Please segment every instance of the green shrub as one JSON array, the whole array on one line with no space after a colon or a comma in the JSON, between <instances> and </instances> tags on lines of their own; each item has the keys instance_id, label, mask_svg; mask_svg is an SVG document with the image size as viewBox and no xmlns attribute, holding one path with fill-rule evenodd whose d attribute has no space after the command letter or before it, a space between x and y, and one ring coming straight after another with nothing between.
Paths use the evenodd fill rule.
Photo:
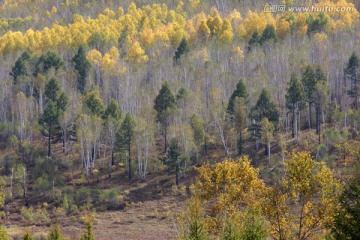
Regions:
<instances>
[{"instance_id":1,"label":"green shrub","mask_svg":"<svg viewBox=\"0 0 360 240\"><path fill-rule=\"evenodd\" d=\"M50 229L50 231L48 235L47 240L63 240L62 232L61 231L60 226L56 224L57 225L52 225Z\"/></svg>"},{"instance_id":2,"label":"green shrub","mask_svg":"<svg viewBox=\"0 0 360 240\"><path fill-rule=\"evenodd\" d=\"M0 240L9 240L9 238L6 231L5 230L1 225L0 228Z\"/></svg>"}]
</instances>

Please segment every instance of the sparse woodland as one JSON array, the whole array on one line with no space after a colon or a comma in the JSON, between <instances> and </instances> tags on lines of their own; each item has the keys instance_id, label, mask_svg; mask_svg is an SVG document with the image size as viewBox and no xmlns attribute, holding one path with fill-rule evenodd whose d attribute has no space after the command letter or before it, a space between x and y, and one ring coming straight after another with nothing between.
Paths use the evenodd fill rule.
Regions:
<instances>
[{"instance_id":1,"label":"sparse woodland","mask_svg":"<svg viewBox=\"0 0 360 240\"><path fill-rule=\"evenodd\" d=\"M185 239L189 240L216 239L232 240L241 239L358 239L360 220L360 146L360 3L356 0L277 0L273 4L342 8L347 11L291 12L265 12L263 1L245 0L174 0L170 1L86 0L4 0L0 5L0 239ZM132 232L126 225L142 224L143 232ZM115 233L105 221L109 219L121 232ZM160 227L147 232L147 224ZM122 216L137 219L125 221ZM156 200L159 206L152 208Z\"/></svg>"}]
</instances>

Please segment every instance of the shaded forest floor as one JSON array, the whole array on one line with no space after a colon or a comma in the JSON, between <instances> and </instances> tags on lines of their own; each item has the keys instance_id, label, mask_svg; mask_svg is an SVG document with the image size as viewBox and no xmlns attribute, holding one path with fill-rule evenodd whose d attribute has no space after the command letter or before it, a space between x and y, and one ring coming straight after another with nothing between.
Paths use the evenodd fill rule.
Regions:
<instances>
[{"instance_id":1,"label":"shaded forest floor","mask_svg":"<svg viewBox=\"0 0 360 240\"><path fill-rule=\"evenodd\" d=\"M177 224L176 217L185 209L186 199L190 196L189 187L195 181L196 173L192 165L189 172L180 179L180 185L176 188L174 175L167 174L164 170L148 174L145 182L141 182L136 175L133 180L129 181L124 168L115 168L110 180L104 170L97 176L93 175L88 183L84 176L84 172L78 166L61 173L61 177L66 180L64 186L73 186L76 192L83 188L107 190L116 186L120 188L123 198L120 207L93 212L88 209L81 209L75 213L69 214L56 212L56 208L61 209L58 198L51 197L51 193L43 194L33 194L31 190L34 182L29 182L29 204L35 208L48 209L48 217L36 221L28 222L21 210L26 202L20 197L15 199L6 205L5 210L8 214L6 219L0 219L1 223L14 239L18 239L25 231L29 230L40 239L48 232L51 223L59 222L65 236L71 239L79 239L84 229L84 225L81 219L85 214L94 213L94 232L98 240L123 239L174 239L177 235ZM250 156L255 167L259 167L261 178L268 182L281 176L281 149L275 142L272 147L272 156L270 165L263 146L256 151L253 142L249 140L244 149L246 154ZM289 138L287 150L300 149L305 149L312 152L315 157L317 153L317 137L314 131L301 131L301 144L297 145L295 140ZM203 162L208 162L212 163L220 161L225 158L225 152L222 145L211 145L207 157L203 158ZM66 156L62 154L61 145L55 145L54 152L61 161L70 162L78 162L79 157L74 154ZM335 160L328 163L332 169L336 168L341 173L341 164ZM108 166L108 156L98 160L98 166Z\"/></svg>"}]
</instances>

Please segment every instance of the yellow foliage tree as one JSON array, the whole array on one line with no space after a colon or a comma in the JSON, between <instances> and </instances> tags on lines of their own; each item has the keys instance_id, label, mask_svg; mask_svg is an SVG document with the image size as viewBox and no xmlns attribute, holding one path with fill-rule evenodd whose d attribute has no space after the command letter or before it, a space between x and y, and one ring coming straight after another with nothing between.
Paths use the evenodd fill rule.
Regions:
<instances>
[{"instance_id":1,"label":"yellow foliage tree","mask_svg":"<svg viewBox=\"0 0 360 240\"><path fill-rule=\"evenodd\" d=\"M199 197L210 204L211 211L214 215L216 219L224 213L233 213L239 209L239 207L248 205L252 206L256 205L264 192L265 188L265 184L259 177L259 171L251 166L251 163L248 157L243 157L236 160L225 160L212 166L205 165L197 169L199 176L193 188L199 190Z\"/></svg>"},{"instance_id":2,"label":"yellow foliage tree","mask_svg":"<svg viewBox=\"0 0 360 240\"><path fill-rule=\"evenodd\" d=\"M231 43L233 40L233 31L232 26L229 20L225 18L223 22L222 31L219 39L221 44L227 43Z\"/></svg>"},{"instance_id":3,"label":"yellow foliage tree","mask_svg":"<svg viewBox=\"0 0 360 240\"><path fill-rule=\"evenodd\" d=\"M293 152L285 162L285 176L281 182L281 186L271 188L265 198L263 209L265 214L271 223L271 233L275 239L320 239L326 230L326 226L332 223L334 215L338 207L337 199L340 193L341 186L338 180L334 176L333 172L322 162L318 162L314 161L308 152ZM291 212L288 206L293 206Z\"/></svg>"},{"instance_id":4,"label":"yellow foliage tree","mask_svg":"<svg viewBox=\"0 0 360 240\"><path fill-rule=\"evenodd\" d=\"M133 63L138 64L144 63L148 61L148 57L145 53L145 52L141 47L139 42L138 41L134 41L131 47L129 48L128 53L128 60Z\"/></svg>"}]
</instances>

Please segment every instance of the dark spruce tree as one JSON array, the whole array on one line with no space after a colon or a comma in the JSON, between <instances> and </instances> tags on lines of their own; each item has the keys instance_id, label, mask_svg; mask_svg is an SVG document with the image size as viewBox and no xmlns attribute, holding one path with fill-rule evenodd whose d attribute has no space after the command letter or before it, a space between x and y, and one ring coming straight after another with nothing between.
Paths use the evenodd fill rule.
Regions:
<instances>
[{"instance_id":1,"label":"dark spruce tree","mask_svg":"<svg viewBox=\"0 0 360 240\"><path fill-rule=\"evenodd\" d=\"M252 47L259 43L260 39L260 36L257 30L255 30L252 35L248 43L248 52L250 52L252 48Z\"/></svg>"},{"instance_id":2,"label":"dark spruce tree","mask_svg":"<svg viewBox=\"0 0 360 240\"><path fill-rule=\"evenodd\" d=\"M356 54L355 52L354 52L349 59L345 71L345 75L347 79L350 83L350 89L348 92L349 96L353 98L353 105L355 109L358 109L359 107L360 83L360 64L359 59Z\"/></svg>"},{"instance_id":3,"label":"dark spruce tree","mask_svg":"<svg viewBox=\"0 0 360 240\"><path fill-rule=\"evenodd\" d=\"M305 107L305 94L304 89L300 81L297 79L295 74L293 73L290 81L288 84L287 93L285 97L286 101L286 106L289 111L290 114L291 112L291 119L292 137L294 138L296 133L296 137L297 136L300 130L300 124L298 120L300 111Z\"/></svg>"},{"instance_id":4,"label":"dark spruce tree","mask_svg":"<svg viewBox=\"0 0 360 240\"><path fill-rule=\"evenodd\" d=\"M169 148L167 154L167 158L165 164L166 164L168 168L170 173L174 173L175 171L176 179L176 184L178 187L179 183L179 177L181 160L180 155L181 157L181 150L177 139L173 138L174 139L171 139Z\"/></svg>"},{"instance_id":5,"label":"dark spruce tree","mask_svg":"<svg viewBox=\"0 0 360 240\"><path fill-rule=\"evenodd\" d=\"M166 152L167 148L167 129L169 125L171 116L176 107L176 100L174 95L170 88L169 83L165 82L160 90L158 95L155 100L154 109L155 109L157 113L156 117L156 121L160 123L163 129L164 143L164 152Z\"/></svg>"},{"instance_id":6,"label":"dark spruce tree","mask_svg":"<svg viewBox=\"0 0 360 240\"><path fill-rule=\"evenodd\" d=\"M122 113L115 99L111 99L109 104L106 109L103 116L105 122L105 126L107 127L109 135L109 140L111 151L111 166L115 165L115 160L114 156L115 150L114 144L115 145L114 132L116 135L116 133L120 126L121 122ZM109 169L109 179L111 176L111 169Z\"/></svg>"},{"instance_id":7,"label":"dark spruce tree","mask_svg":"<svg viewBox=\"0 0 360 240\"><path fill-rule=\"evenodd\" d=\"M63 113L66 109L69 101L68 97L65 93L61 91L60 85L57 79L53 78L45 85L45 94L47 102L45 109L43 113L39 119L39 123L41 127L41 133L48 138L48 157L51 157L51 144L59 142L63 140L64 132L63 132L59 123L59 118Z\"/></svg>"},{"instance_id":8,"label":"dark spruce tree","mask_svg":"<svg viewBox=\"0 0 360 240\"><path fill-rule=\"evenodd\" d=\"M127 113L125 117L117 134L117 144L121 150L126 151L127 151L128 159L128 177L130 181L132 178L132 171L131 150L131 146L133 141L135 130L135 122L131 114Z\"/></svg>"},{"instance_id":9,"label":"dark spruce tree","mask_svg":"<svg viewBox=\"0 0 360 240\"><path fill-rule=\"evenodd\" d=\"M309 123L309 128L312 128L313 124L312 123L312 112L314 101L314 96L315 88L317 80L316 79L316 75L315 71L312 66L308 65L302 75L302 77L301 81L303 85L305 94L305 100L307 104L308 109Z\"/></svg>"},{"instance_id":10,"label":"dark spruce tree","mask_svg":"<svg viewBox=\"0 0 360 240\"><path fill-rule=\"evenodd\" d=\"M86 87L86 80L88 73L89 70L91 66L90 62L86 59L86 54L83 46L80 46L76 54L72 60L74 62L75 66L76 67L74 67L77 73L77 89L83 94L85 93Z\"/></svg>"},{"instance_id":11,"label":"dark spruce tree","mask_svg":"<svg viewBox=\"0 0 360 240\"><path fill-rule=\"evenodd\" d=\"M63 61L58 54L57 54L53 52L48 52L45 54L41 55L37 62L35 66L34 76L36 77L39 73L44 74L48 72L51 68L55 68L53 69L58 70L61 68L65 65Z\"/></svg>"},{"instance_id":12,"label":"dark spruce tree","mask_svg":"<svg viewBox=\"0 0 360 240\"><path fill-rule=\"evenodd\" d=\"M27 66L26 66L29 59L30 59L30 55L26 52L25 52L16 60L15 65L10 73L10 76L12 76L14 85L17 85L19 82L21 76L27 76L28 74Z\"/></svg>"},{"instance_id":13,"label":"dark spruce tree","mask_svg":"<svg viewBox=\"0 0 360 240\"><path fill-rule=\"evenodd\" d=\"M252 135L254 136L257 141L261 138L261 128L260 123L263 118L266 118L276 126L277 126L279 119L279 114L275 104L273 103L269 94L266 89L263 89L255 106L251 109L250 113L250 117L253 121L252 125L250 127L251 132L252 130Z\"/></svg>"},{"instance_id":14,"label":"dark spruce tree","mask_svg":"<svg viewBox=\"0 0 360 240\"><path fill-rule=\"evenodd\" d=\"M52 100L50 101L56 102L58 99L61 93L61 87L59 82L56 78L52 78L45 86L45 95L48 101Z\"/></svg>"},{"instance_id":15,"label":"dark spruce tree","mask_svg":"<svg viewBox=\"0 0 360 240\"><path fill-rule=\"evenodd\" d=\"M42 115L40 116L39 123L41 126L41 133L48 138L48 157L51 157L51 144L54 137L61 129L59 125L59 118L60 114L55 102L54 102L50 100L46 106L44 111Z\"/></svg>"},{"instance_id":16,"label":"dark spruce tree","mask_svg":"<svg viewBox=\"0 0 360 240\"><path fill-rule=\"evenodd\" d=\"M259 40L260 45L264 45L267 42L271 40L276 41L277 39L277 35L275 29L273 25L267 25L262 34L261 38Z\"/></svg>"},{"instance_id":17,"label":"dark spruce tree","mask_svg":"<svg viewBox=\"0 0 360 240\"><path fill-rule=\"evenodd\" d=\"M175 63L179 63L181 56L188 52L189 50L187 41L185 37L183 37L178 47L175 52L175 56L174 57Z\"/></svg>"},{"instance_id":18,"label":"dark spruce tree","mask_svg":"<svg viewBox=\"0 0 360 240\"><path fill-rule=\"evenodd\" d=\"M104 117L103 116L105 110L105 107L102 99L101 99L99 91L95 90L86 94L85 99L85 111L89 113L91 115L95 115L100 117Z\"/></svg>"},{"instance_id":19,"label":"dark spruce tree","mask_svg":"<svg viewBox=\"0 0 360 240\"><path fill-rule=\"evenodd\" d=\"M227 113L230 114L231 117L233 117L234 113L234 105L235 99L236 97L245 99L245 101L247 100L248 96L246 85L244 84L243 80L240 80L237 84L235 89L230 98L229 101L227 109Z\"/></svg>"}]
</instances>

